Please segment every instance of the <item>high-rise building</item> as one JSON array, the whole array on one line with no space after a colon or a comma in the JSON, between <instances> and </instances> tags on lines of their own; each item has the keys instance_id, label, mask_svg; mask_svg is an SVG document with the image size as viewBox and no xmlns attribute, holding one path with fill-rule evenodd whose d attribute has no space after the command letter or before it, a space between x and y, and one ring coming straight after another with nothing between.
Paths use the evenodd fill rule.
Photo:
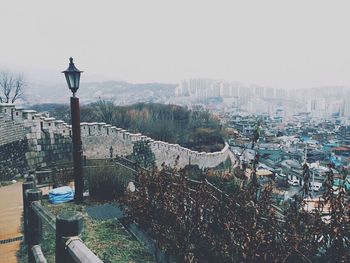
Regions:
<instances>
[{"instance_id":1,"label":"high-rise building","mask_svg":"<svg viewBox=\"0 0 350 263\"><path fill-rule=\"evenodd\" d=\"M264 98L269 99L274 99L275 97L275 90L272 88L265 88L265 91Z\"/></svg>"},{"instance_id":2,"label":"high-rise building","mask_svg":"<svg viewBox=\"0 0 350 263\"><path fill-rule=\"evenodd\" d=\"M287 99L287 91L283 89L275 89L275 98L278 99Z\"/></svg>"}]
</instances>

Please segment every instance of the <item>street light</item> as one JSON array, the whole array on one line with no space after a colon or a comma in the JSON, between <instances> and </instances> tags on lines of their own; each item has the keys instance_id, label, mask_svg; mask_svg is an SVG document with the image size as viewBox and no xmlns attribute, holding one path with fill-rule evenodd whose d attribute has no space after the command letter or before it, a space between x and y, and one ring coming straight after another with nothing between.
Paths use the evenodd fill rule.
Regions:
<instances>
[{"instance_id":1,"label":"street light","mask_svg":"<svg viewBox=\"0 0 350 263\"><path fill-rule=\"evenodd\" d=\"M61 73L65 73L65 77L69 88L72 92L74 98L75 94L79 88L80 80L80 75L83 71L78 70L75 66L73 62L73 58L71 56L69 60L70 60L69 66L66 70Z\"/></svg>"},{"instance_id":2,"label":"street light","mask_svg":"<svg viewBox=\"0 0 350 263\"><path fill-rule=\"evenodd\" d=\"M75 94L79 88L80 80L80 74L83 72L78 70L75 66L73 62L73 58L71 56L69 66L65 71L61 72L64 73L69 88L74 95L70 98L71 112L72 131L73 153L74 179L75 189L75 194L74 198L76 203L82 203L83 201L84 182L83 178L82 159L82 144L81 140L80 119L80 115L79 98L75 97Z\"/></svg>"}]
</instances>

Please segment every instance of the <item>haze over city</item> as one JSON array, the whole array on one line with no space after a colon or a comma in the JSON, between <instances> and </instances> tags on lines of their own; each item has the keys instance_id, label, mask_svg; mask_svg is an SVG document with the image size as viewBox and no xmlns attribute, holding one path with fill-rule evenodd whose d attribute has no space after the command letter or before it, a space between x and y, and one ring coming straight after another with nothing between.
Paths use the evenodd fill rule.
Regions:
<instances>
[{"instance_id":1,"label":"haze over city","mask_svg":"<svg viewBox=\"0 0 350 263\"><path fill-rule=\"evenodd\" d=\"M179 1L50 1L16 1L1 1L0 27L2 34L2 40L0 44L0 68L23 72L29 82L55 82L64 84L64 80L59 72L66 67L68 57L73 56L80 69L85 71L81 81L123 80L134 83L151 82L178 83L184 79L201 77L249 83L277 88L306 88L320 86L350 85L350 38L348 32L350 21L348 13L350 5L349 1Z\"/></svg>"}]
</instances>

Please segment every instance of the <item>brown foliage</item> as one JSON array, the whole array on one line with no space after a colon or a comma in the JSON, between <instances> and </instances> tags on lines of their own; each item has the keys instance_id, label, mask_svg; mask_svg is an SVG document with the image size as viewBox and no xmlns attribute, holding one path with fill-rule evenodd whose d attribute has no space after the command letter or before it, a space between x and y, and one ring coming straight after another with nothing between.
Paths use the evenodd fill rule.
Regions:
<instances>
[{"instance_id":1,"label":"brown foliage","mask_svg":"<svg viewBox=\"0 0 350 263\"><path fill-rule=\"evenodd\" d=\"M230 195L224 193L205 180L201 182L190 180L182 174L169 174L163 171L144 171L140 173L138 186L135 192L128 195L127 201L129 215L134 219L156 239L161 246L172 252L180 262L332 262L335 258L340 262L346 262L349 258L349 206L346 202L344 195L330 195L328 200L325 196L325 203L330 202L330 223L325 221L321 210L310 213L304 210L302 201L296 198L284 216L277 212L276 208L273 204L271 196L273 185L269 184L263 189L252 180L237 193Z\"/></svg>"}]
</instances>

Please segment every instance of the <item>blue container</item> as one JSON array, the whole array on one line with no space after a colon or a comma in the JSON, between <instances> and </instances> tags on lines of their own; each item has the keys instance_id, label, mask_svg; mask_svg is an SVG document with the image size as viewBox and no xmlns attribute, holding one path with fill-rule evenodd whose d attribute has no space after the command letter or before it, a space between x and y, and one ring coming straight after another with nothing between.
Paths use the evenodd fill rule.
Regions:
<instances>
[{"instance_id":1,"label":"blue container","mask_svg":"<svg viewBox=\"0 0 350 263\"><path fill-rule=\"evenodd\" d=\"M74 198L74 191L71 187L67 186L63 186L63 187L56 188L49 191L49 202L53 204L58 204L68 202L73 200Z\"/></svg>"}]
</instances>

